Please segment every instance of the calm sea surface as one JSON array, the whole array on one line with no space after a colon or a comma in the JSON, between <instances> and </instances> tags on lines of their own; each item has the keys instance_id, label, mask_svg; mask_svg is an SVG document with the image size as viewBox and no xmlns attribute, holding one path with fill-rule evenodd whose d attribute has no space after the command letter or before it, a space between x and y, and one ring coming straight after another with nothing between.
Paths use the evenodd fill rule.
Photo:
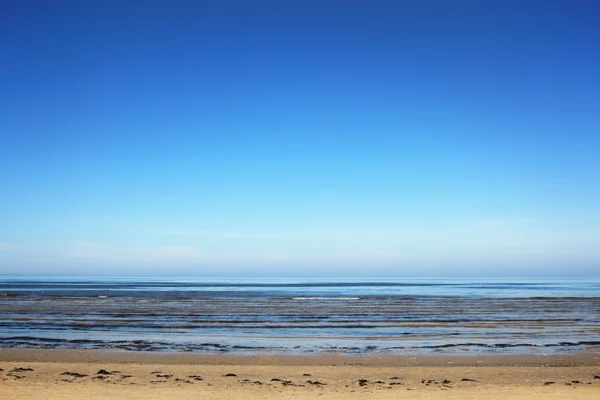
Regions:
<instances>
[{"instance_id":1,"label":"calm sea surface","mask_svg":"<svg viewBox=\"0 0 600 400\"><path fill-rule=\"evenodd\" d=\"M442 352L446 353L495 352L553 353L579 351L600 352L600 280L443 280L387 279L352 280L329 279L184 279L96 278L0 277L0 348L103 348L139 351L298 353L330 352L347 353L403 353Z\"/></svg>"}]
</instances>

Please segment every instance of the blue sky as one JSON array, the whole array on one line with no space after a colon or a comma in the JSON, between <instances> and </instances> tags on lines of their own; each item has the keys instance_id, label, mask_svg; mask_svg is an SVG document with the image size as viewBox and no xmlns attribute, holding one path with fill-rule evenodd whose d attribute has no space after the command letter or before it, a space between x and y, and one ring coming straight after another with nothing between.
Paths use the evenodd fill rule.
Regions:
<instances>
[{"instance_id":1,"label":"blue sky","mask_svg":"<svg viewBox=\"0 0 600 400\"><path fill-rule=\"evenodd\" d=\"M0 274L323 276L597 276L600 270L600 34L598 3L591 1L88 1L8 1L0 4L0 180Z\"/></svg>"}]
</instances>

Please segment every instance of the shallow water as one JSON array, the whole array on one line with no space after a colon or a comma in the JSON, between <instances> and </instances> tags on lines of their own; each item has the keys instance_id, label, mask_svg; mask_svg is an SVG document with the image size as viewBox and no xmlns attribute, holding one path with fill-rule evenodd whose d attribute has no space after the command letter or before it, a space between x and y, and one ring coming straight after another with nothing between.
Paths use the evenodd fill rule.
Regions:
<instances>
[{"instance_id":1,"label":"shallow water","mask_svg":"<svg viewBox=\"0 0 600 400\"><path fill-rule=\"evenodd\" d=\"M0 347L77 348L106 348L147 351L238 352L308 353L321 352L360 353L387 352L407 353L436 352L454 353L487 352L555 353L600 348L600 280L448 280L384 279L355 281L338 279L188 279L90 278L0 277Z\"/></svg>"}]
</instances>

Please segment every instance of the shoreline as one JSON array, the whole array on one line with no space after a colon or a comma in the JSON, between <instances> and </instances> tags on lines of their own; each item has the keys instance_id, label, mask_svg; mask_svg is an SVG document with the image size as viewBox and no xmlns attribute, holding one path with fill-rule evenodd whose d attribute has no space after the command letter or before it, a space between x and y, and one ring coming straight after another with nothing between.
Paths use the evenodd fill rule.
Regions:
<instances>
[{"instance_id":1,"label":"shoreline","mask_svg":"<svg viewBox=\"0 0 600 400\"><path fill-rule=\"evenodd\" d=\"M562 367L579 366L600 366L600 350L563 354L453 354L394 355L386 354L353 355L343 354L277 355L269 354L260 355L242 354L213 354L162 352L142 352L111 350L67 349L0 349L0 362L36 362L87 363L95 364L106 363L139 364L235 365L285 365L290 366L313 365L317 366L354 365L388 367L400 366L405 367L476 366L558 366Z\"/></svg>"}]
</instances>

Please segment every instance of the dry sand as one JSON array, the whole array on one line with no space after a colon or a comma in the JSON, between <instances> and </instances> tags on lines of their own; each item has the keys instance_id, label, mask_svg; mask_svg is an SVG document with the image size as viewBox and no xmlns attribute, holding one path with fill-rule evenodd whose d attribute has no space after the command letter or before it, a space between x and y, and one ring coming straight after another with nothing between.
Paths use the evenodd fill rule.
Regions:
<instances>
[{"instance_id":1,"label":"dry sand","mask_svg":"<svg viewBox=\"0 0 600 400\"><path fill-rule=\"evenodd\" d=\"M209 356L193 354L153 354L98 351L36 350L0 350L0 399L230 399L443 399L600 399L600 355L596 353L568 356L427 356L419 357L397 356L296 356Z\"/></svg>"}]
</instances>

